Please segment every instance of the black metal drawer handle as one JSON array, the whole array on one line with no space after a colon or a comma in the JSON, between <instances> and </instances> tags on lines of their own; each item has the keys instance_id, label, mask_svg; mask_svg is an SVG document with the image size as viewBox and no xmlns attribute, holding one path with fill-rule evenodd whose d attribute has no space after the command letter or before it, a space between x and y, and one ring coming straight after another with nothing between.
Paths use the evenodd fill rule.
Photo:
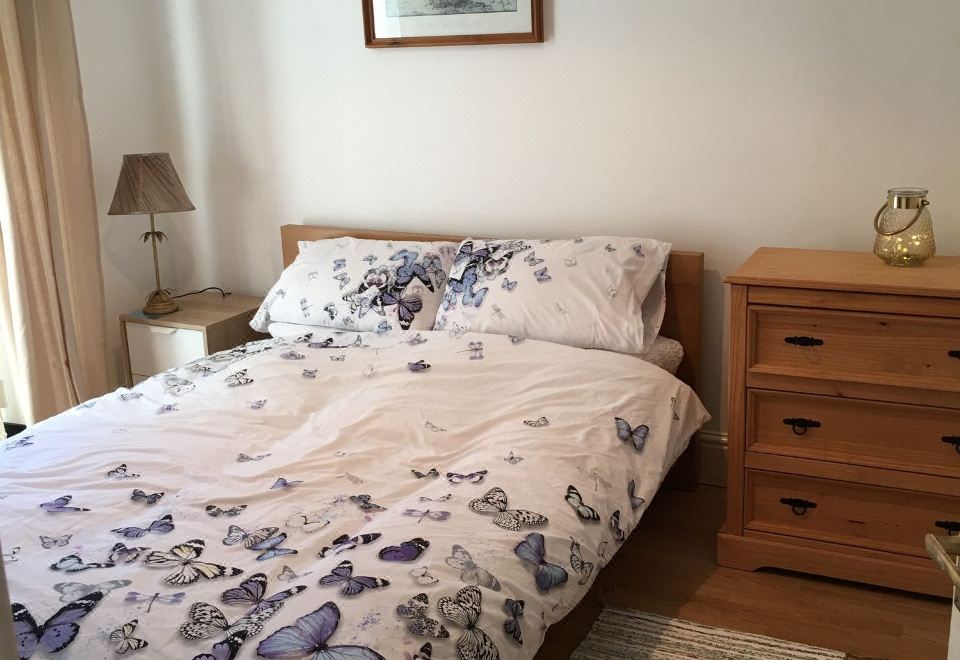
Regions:
<instances>
[{"instance_id":1,"label":"black metal drawer handle","mask_svg":"<svg viewBox=\"0 0 960 660\"><path fill-rule=\"evenodd\" d=\"M960 436L942 436L942 442L954 445L955 450L960 454Z\"/></svg>"},{"instance_id":2,"label":"black metal drawer handle","mask_svg":"<svg viewBox=\"0 0 960 660\"><path fill-rule=\"evenodd\" d=\"M936 521L934 526L947 530L949 535L954 536L960 534L960 521Z\"/></svg>"},{"instance_id":3,"label":"black metal drawer handle","mask_svg":"<svg viewBox=\"0 0 960 660\"><path fill-rule=\"evenodd\" d=\"M948 352L948 356L952 358L959 359L960 359L960 350L951 350L949 351Z\"/></svg>"},{"instance_id":4,"label":"black metal drawer handle","mask_svg":"<svg viewBox=\"0 0 960 660\"><path fill-rule=\"evenodd\" d=\"M824 344L824 340L815 337L803 336L791 336L784 338L785 343L797 346L805 347L820 346Z\"/></svg>"},{"instance_id":5,"label":"black metal drawer handle","mask_svg":"<svg viewBox=\"0 0 960 660\"><path fill-rule=\"evenodd\" d=\"M817 504L814 502L797 498L781 498L779 502L791 507L791 510L795 515L800 516L805 515L808 509L812 509L817 508Z\"/></svg>"},{"instance_id":6,"label":"black metal drawer handle","mask_svg":"<svg viewBox=\"0 0 960 660\"><path fill-rule=\"evenodd\" d=\"M802 435L806 434L807 430L811 428L819 428L823 425L819 421L805 418L783 418L783 424L790 426L794 434L798 435Z\"/></svg>"}]
</instances>

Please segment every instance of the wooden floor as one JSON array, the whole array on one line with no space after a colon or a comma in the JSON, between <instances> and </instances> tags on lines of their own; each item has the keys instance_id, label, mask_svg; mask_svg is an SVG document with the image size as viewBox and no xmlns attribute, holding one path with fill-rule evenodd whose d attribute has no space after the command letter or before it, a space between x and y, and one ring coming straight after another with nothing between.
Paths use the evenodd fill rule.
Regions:
<instances>
[{"instance_id":1,"label":"wooden floor","mask_svg":"<svg viewBox=\"0 0 960 660\"><path fill-rule=\"evenodd\" d=\"M852 658L876 660L943 660L946 656L950 611L950 601L839 581L770 570L748 572L718 567L715 563L715 535L723 521L724 489L702 486L694 493L663 489L623 549L598 578L598 597L607 605L632 608L724 628L772 636L847 652ZM599 612L599 603L585 603L581 609L583 626L566 620L550 630L538 660L556 660L568 654L556 650L575 647Z\"/></svg>"}]
</instances>

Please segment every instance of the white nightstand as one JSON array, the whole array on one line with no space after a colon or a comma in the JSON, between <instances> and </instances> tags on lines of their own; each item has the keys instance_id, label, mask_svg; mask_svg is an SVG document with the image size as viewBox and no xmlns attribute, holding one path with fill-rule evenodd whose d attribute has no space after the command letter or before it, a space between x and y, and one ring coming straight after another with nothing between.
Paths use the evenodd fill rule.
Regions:
<instances>
[{"instance_id":1,"label":"white nightstand","mask_svg":"<svg viewBox=\"0 0 960 660\"><path fill-rule=\"evenodd\" d=\"M157 317L146 316L140 311L119 316L126 384L129 387L157 373L180 366L209 354L267 337L250 329L249 322L261 303L261 299L249 296L231 295L223 298L219 293L211 292L175 299L181 309L173 313Z\"/></svg>"}]
</instances>

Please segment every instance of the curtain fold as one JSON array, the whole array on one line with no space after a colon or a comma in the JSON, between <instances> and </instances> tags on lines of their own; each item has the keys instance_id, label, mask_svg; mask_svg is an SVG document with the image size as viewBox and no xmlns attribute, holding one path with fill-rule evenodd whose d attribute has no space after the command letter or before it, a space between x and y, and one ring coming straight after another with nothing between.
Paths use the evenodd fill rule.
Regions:
<instances>
[{"instance_id":1,"label":"curtain fold","mask_svg":"<svg viewBox=\"0 0 960 660\"><path fill-rule=\"evenodd\" d=\"M107 391L105 313L99 246L99 233L90 155L69 0L0 0L0 157L6 192L6 213L0 204L0 348L12 386L7 388L20 409L21 419L30 424Z\"/></svg>"}]
</instances>

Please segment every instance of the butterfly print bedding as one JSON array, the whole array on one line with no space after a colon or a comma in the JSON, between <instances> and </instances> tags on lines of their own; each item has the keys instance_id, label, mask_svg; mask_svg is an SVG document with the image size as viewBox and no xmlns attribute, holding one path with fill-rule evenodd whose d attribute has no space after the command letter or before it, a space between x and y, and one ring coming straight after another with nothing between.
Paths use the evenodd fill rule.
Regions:
<instances>
[{"instance_id":1,"label":"butterfly print bedding","mask_svg":"<svg viewBox=\"0 0 960 660\"><path fill-rule=\"evenodd\" d=\"M404 541L398 545L385 547L379 551L378 556L382 561L393 561L402 562L413 561L419 558L427 549L430 545L430 542L422 538L417 537L408 541Z\"/></svg>"},{"instance_id":2,"label":"butterfly print bedding","mask_svg":"<svg viewBox=\"0 0 960 660\"><path fill-rule=\"evenodd\" d=\"M457 642L456 647L460 660L499 660L499 651L491 638L481 629L477 626L481 613L482 593L480 589L474 586L462 587L454 596L445 596L440 598L437 605L438 611L446 618L464 628L464 632Z\"/></svg>"},{"instance_id":3,"label":"butterfly print bedding","mask_svg":"<svg viewBox=\"0 0 960 660\"><path fill-rule=\"evenodd\" d=\"M205 542L200 539L193 539L173 547L168 551L153 551L146 555L144 562L147 567L174 568L176 569L164 578L165 583L176 585L184 585L191 584L202 578L207 580L238 575L244 571L238 568L230 568L217 564L198 561L198 557L204 552Z\"/></svg>"},{"instance_id":4,"label":"butterfly print bedding","mask_svg":"<svg viewBox=\"0 0 960 660\"><path fill-rule=\"evenodd\" d=\"M165 493L161 492L149 494L140 489L133 489L130 499L135 502L150 504L155 504L163 497Z\"/></svg>"},{"instance_id":5,"label":"butterfly print bedding","mask_svg":"<svg viewBox=\"0 0 960 660\"><path fill-rule=\"evenodd\" d=\"M580 599L644 514L670 464L706 415L688 388L662 370L627 356L449 328L434 332L418 326L423 310L408 330L362 333L298 327L283 336L204 358L40 423L28 431L32 443L0 455L0 533L11 600L24 605L16 626L34 659L65 641L64 658L245 660L267 658L532 660L545 627L559 621ZM586 266L568 268L535 243L538 266L524 264L522 251L505 273L501 254L486 261L483 276L463 288L470 303L500 291L503 278L518 282L510 296L557 290L563 276ZM428 293L416 276L394 305L368 305L362 323L399 325L405 298ZM312 322L327 321L329 299L308 300ZM312 268L336 290L331 261ZM540 286L533 272L548 266L554 281ZM347 261L351 281L342 294L355 292L360 278ZM431 369L415 375L406 365L421 361ZM297 315L301 294L288 287ZM626 243L619 252L639 259ZM372 264L384 265L397 249ZM350 310L338 304L338 321Z\"/></svg>"},{"instance_id":6,"label":"butterfly print bedding","mask_svg":"<svg viewBox=\"0 0 960 660\"><path fill-rule=\"evenodd\" d=\"M21 660L29 660L38 648L50 653L60 652L74 641L80 631L77 621L87 616L103 598L103 592L94 592L62 607L42 624L38 624L24 605L16 602L12 603L12 611L14 631Z\"/></svg>"},{"instance_id":7,"label":"butterfly print bedding","mask_svg":"<svg viewBox=\"0 0 960 660\"><path fill-rule=\"evenodd\" d=\"M524 510L511 510L507 508L507 496L504 490L498 487L494 487L481 496L469 502L469 507L473 510L480 513L496 513L492 523L511 531L518 531L524 526L546 525L550 521L541 514Z\"/></svg>"},{"instance_id":8,"label":"butterfly print bedding","mask_svg":"<svg viewBox=\"0 0 960 660\"><path fill-rule=\"evenodd\" d=\"M76 582L61 582L53 585L53 590L60 594L59 602L64 603L69 603L77 600L94 592L101 592L105 595L114 590L131 584L131 580L124 579L122 580L110 580L96 584L88 584Z\"/></svg>"},{"instance_id":9,"label":"butterfly print bedding","mask_svg":"<svg viewBox=\"0 0 960 660\"><path fill-rule=\"evenodd\" d=\"M568 485L567 492L565 499L568 504L575 510L578 517L582 520L596 522L600 520L600 514L593 508L585 504L581 495L577 488L573 485Z\"/></svg>"},{"instance_id":10,"label":"butterfly print bedding","mask_svg":"<svg viewBox=\"0 0 960 660\"><path fill-rule=\"evenodd\" d=\"M114 529L110 531L131 539L143 537L149 533L164 534L174 531L175 527L172 516L168 514L152 522L145 528L133 526Z\"/></svg>"},{"instance_id":11,"label":"butterfly print bedding","mask_svg":"<svg viewBox=\"0 0 960 660\"><path fill-rule=\"evenodd\" d=\"M56 538L48 536L42 535L39 538L43 549L50 549L56 547L63 547L69 544L73 534L66 534Z\"/></svg>"},{"instance_id":12,"label":"butterfly print bedding","mask_svg":"<svg viewBox=\"0 0 960 660\"><path fill-rule=\"evenodd\" d=\"M75 573L85 571L91 569L98 569L111 568L116 565L111 562L85 562L77 555L72 554L64 557L49 566L52 570L69 573Z\"/></svg>"},{"instance_id":13,"label":"butterfly print bedding","mask_svg":"<svg viewBox=\"0 0 960 660\"><path fill-rule=\"evenodd\" d=\"M568 577L566 570L561 566L545 561L545 540L543 535L539 533L531 533L515 547L514 551L519 557L536 566L535 579L537 587L542 591L547 591L565 583Z\"/></svg>"},{"instance_id":14,"label":"butterfly print bedding","mask_svg":"<svg viewBox=\"0 0 960 660\"><path fill-rule=\"evenodd\" d=\"M632 478L628 483L627 489L628 495L632 509L636 510L643 506L646 501L645 499L636 495L636 481Z\"/></svg>"},{"instance_id":15,"label":"butterfly print bedding","mask_svg":"<svg viewBox=\"0 0 960 660\"><path fill-rule=\"evenodd\" d=\"M340 593L345 596L354 596L360 594L366 589L375 589L389 586L391 582L382 578L352 575L354 570L352 562L346 560L341 562L333 569L331 573L319 579L319 586L340 585Z\"/></svg>"},{"instance_id":16,"label":"butterfly print bedding","mask_svg":"<svg viewBox=\"0 0 960 660\"><path fill-rule=\"evenodd\" d=\"M583 557L580 543L571 537L570 554L570 564L575 573L581 574L581 579L577 582L580 584L586 584L593 572L594 568L594 563L586 561Z\"/></svg>"},{"instance_id":17,"label":"butterfly print bedding","mask_svg":"<svg viewBox=\"0 0 960 660\"><path fill-rule=\"evenodd\" d=\"M405 603L397 606L395 611L401 617L407 620L407 628L410 633L418 637L432 637L440 639L449 638L449 632L439 621L428 617L427 613L429 606L429 596L425 593L419 593Z\"/></svg>"},{"instance_id":18,"label":"butterfly print bedding","mask_svg":"<svg viewBox=\"0 0 960 660\"><path fill-rule=\"evenodd\" d=\"M90 511L90 508L85 508L73 506L68 506L72 500L72 495L64 495L53 500L53 501L40 504L40 508L49 513L66 512L77 512Z\"/></svg>"},{"instance_id":19,"label":"butterfly print bedding","mask_svg":"<svg viewBox=\"0 0 960 660\"><path fill-rule=\"evenodd\" d=\"M638 452L643 450L649 433L649 427L645 425L640 425L633 427L624 419L617 417L615 419L618 439L626 442L630 441Z\"/></svg>"},{"instance_id":20,"label":"butterfly print bedding","mask_svg":"<svg viewBox=\"0 0 960 660\"><path fill-rule=\"evenodd\" d=\"M523 645L522 631L520 619L523 615L524 607L524 601L507 598L504 603L505 608L508 616L503 625L504 632L508 635L518 644Z\"/></svg>"},{"instance_id":21,"label":"butterfly print bedding","mask_svg":"<svg viewBox=\"0 0 960 660\"><path fill-rule=\"evenodd\" d=\"M446 477L451 484L458 484L467 482L476 484L482 482L488 471L484 469L476 471L466 474L451 472L446 473Z\"/></svg>"},{"instance_id":22,"label":"butterfly print bedding","mask_svg":"<svg viewBox=\"0 0 960 660\"><path fill-rule=\"evenodd\" d=\"M257 648L257 655L267 658L297 658L312 655L319 660L385 660L383 655L365 646L353 645L327 644L338 628L340 621L340 610L331 600L315 611L297 619L294 625L281 628L262 641Z\"/></svg>"},{"instance_id":23,"label":"butterfly print bedding","mask_svg":"<svg viewBox=\"0 0 960 660\"><path fill-rule=\"evenodd\" d=\"M114 650L118 654L124 654L131 651L135 651L146 647L150 644L145 640L134 637L134 634L139 623L138 619L134 619L109 634L109 640L113 643L118 644Z\"/></svg>"}]
</instances>

